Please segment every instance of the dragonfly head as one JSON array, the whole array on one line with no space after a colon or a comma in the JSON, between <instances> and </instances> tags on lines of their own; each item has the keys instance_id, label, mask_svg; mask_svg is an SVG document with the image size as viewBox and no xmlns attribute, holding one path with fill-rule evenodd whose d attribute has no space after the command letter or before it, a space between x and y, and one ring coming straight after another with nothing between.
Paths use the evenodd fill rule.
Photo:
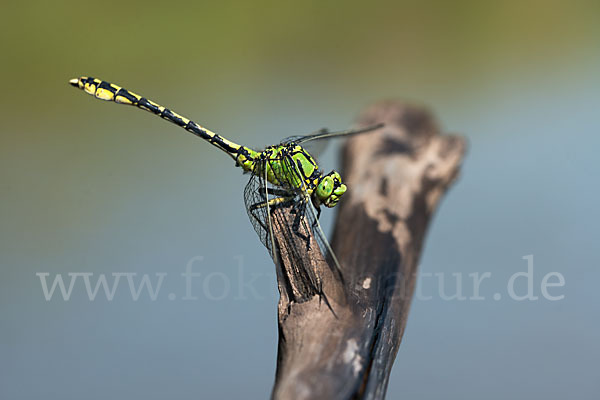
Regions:
<instances>
[{"instance_id":1,"label":"dragonfly head","mask_svg":"<svg viewBox=\"0 0 600 400\"><path fill-rule=\"evenodd\" d=\"M341 196L346 192L347 188L342 182L340 174L336 171L331 171L330 173L321 177L315 190L316 196L320 204L322 204L330 208L336 206Z\"/></svg>"}]
</instances>

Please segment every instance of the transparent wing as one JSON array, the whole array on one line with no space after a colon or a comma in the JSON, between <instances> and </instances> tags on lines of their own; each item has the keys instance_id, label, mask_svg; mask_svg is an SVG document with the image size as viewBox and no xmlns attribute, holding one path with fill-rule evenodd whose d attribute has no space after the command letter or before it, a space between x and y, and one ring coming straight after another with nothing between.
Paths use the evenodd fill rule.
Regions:
<instances>
[{"instance_id":1,"label":"transparent wing","mask_svg":"<svg viewBox=\"0 0 600 400\"><path fill-rule=\"evenodd\" d=\"M320 156L326 149L328 144L328 140L314 140L316 141L311 141L302 146L311 156L317 160ZM309 135L301 135L291 136L283 139L282 144L287 144L293 142L297 143L301 142L304 138L309 137L320 134L328 133L329 131L325 128L324 128Z\"/></svg>"},{"instance_id":2,"label":"transparent wing","mask_svg":"<svg viewBox=\"0 0 600 400\"><path fill-rule=\"evenodd\" d=\"M275 160L263 160L256 168L244 190L244 199L249 218L259 238L268 251L276 265L280 265L280 258L283 253L289 264L289 268L286 272L292 275L289 280L295 282L301 300L322 292L319 278L313 270L305 267L303 260L307 251L310 247L310 237L306 232L310 232L310 228L302 218L306 204L302 202L302 197L300 192L273 185L266 180L263 173L266 169L268 161L273 164Z\"/></svg>"},{"instance_id":3,"label":"transparent wing","mask_svg":"<svg viewBox=\"0 0 600 400\"><path fill-rule=\"evenodd\" d=\"M246 209L250 220L260 240L268 250L270 255L274 258L273 240L271 234L272 225L269 220L269 215L270 207L268 207L269 195L273 188L271 184L266 180L263 174L267 169L267 160L260 160L256 162L255 172L251 173L250 178L244 189L244 200Z\"/></svg>"},{"instance_id":4,"label":"transparent wing","mask_svg":"<svg viewBox=\"0 0 600 400\"><path fill-rule=\"evenodd\" d=\"M306 264L307 254L314 246L318 246L333 272L342 280L339 263L319 223L316 210L313 205L305 183L292 157L285 154L281 159L275 160L271 158L259 160L244 191L244 201L251 222L262 243L268 250L276 265L280 265L281 256L287 261L285 273L291 275L288 279L295 284L301 300L314 295L321 295L328 302L323 292L321 280L317 270ZM278 177L279 181L284 183L280 186L269 183L266 178L267 168L285 171L285 179Z\"/></svg>"},{"instance_id":5,"label":"transparent wing","mask_svg":"<svg viewBox=\"0 0 600 400\"><path fill-rule=\"evenodd\" d=\"M383 122L366 128L346 130L342 131L336 131L332 132L326 129L323 129L315 133L309 135L301 136L296 136L290 138L298 144L303 144L310 141L328 139L345 136L350 136L354 135L368 132L373 131L380 128L384 126Z\"/></svg>"},{"instance_id":6,"label":"transparent wing","mask_svg":"<svg viewBox=\"0 0 600 400\"><path fill-rule=\"evenodd\" d=\"M308 225L310 225L313 235L318 244L320 249L333 273L336 274L340 281L343 281L343 276L340 264L320 224L317 212L311 201L309 201L306 207L305 218Z\"/></svg>"},{"instance_id":7,"label":"transparent wing","mask_svg":"<svg viewBox=\"0 0 600 400\"><path fill-rule=\"evenodd\" d=\"M327 133L330 131L326 128L321 128L321 129L307 135L306 134L300 135L294 135L284 138L281 142L281 144L287 144L293 142L297 143L303 139L307 137L312 137L316 135Z\"/></svg>"},{"instance_id":8,"label":"transparent wing","mask_svg":"<svg viewBox=\"0 0 600 400\"><path fill-rule=\"evenodd\" d=\"M306 263L307 254L314 242L311 242L310 227L303 217L305 215L306 203L302 201L301 195L297 194L293 201L287 206L283 208L274 208L272 215L272 221L275 229L279 229L278 244L280 254L288 260L288 267L286 272L291 275L288 279L296 286L301 298L306 299L323 293L321 280L318 272Z\"/></svg>"},{"instance_id":9,"label":"transparent wing","mask_svg":"<svg viewBox=\"0 0 600 400\"><path fill-rule=\"evenodd\" d=\"M301 225L305 232L311 232L330 268L342 281L343 279L340 264L327 239L325 234L320 225L318 218L318 214L314 206L306 189L304 180L302 180L297 166L293 161L293 157L287 156L284 161L287 167L290 171L294 171L292 175L296 177L296 181L300 189L298 194L297 207L301 208L298 215L300 222L295 223L296 229Z\"/></svg>"},{"instance_id":10,"label":"transparent wing","mask_svg":"<svg viewBox=\"0 0 600 400\"><path fill-rule=\"evenodd\" d=\"M385 124L381 123L366 128L338 131L332 132L325 128L308 135L303 135L291 136L283 140L281 144L286 144L292 142L299 144L308 151L309 154L315 158L318 158L325 150L330 139L338 137L344 137L373 131L384 126Z\"/></svg>"}]
</instances>

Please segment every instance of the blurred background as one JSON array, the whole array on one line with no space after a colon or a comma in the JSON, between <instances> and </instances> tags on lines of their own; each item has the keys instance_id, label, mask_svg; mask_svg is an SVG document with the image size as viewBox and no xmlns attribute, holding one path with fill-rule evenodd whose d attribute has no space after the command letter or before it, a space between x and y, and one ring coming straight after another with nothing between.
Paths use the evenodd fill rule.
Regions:
<instances>
[{"instance_id":1,"label":"blurred background","mask_svg":"<svg viewBox=\"0 0 600 400\"><path fill-rule=\"evenodd\" d=\"M480 1L269 2L131 2L33 1L5 3L0 17L3 93L0 97L0 399L208 398L268 398L274 378L277 337L276 314L277 294L274 267L248 221L241 196L246 179L228 157L184 131L140 110L98 101L67 85L69 78L85 75L112 81L163 104L232 139L256 148L324 127L346 129L363 107L383 98L404 98L432 107L444 131L465 134L470 144L460 179L444 199L429 232L420 267L424 274L444 273L446 293L456 292L453 274L462 274L464 292L471 295L469 273L492 274L480 287L485 300L445 300L436 294L435 277L419 283L425 298L415 299L389 385L389 399L528 399L597 398L600 389L598 267L598 174L600 66L600 6L596 1ZM57 289L47 301L41 284L62 276L69 289L70 273L87 274L93 288L102 273L112 285L115 273L127 273L137 289L145 273L154 287L164 278L154 301L144 288L135 302L124 275L110 302L101 288L93 301L87 295L83 275L77 277L67 301ZM533 255L535 301L517 301L507 297L507 282L514 273L527 271L527 255ZM566 283L549 291L564 299L552 302L541 297L540 282L549 271L561 273ZM320 160L326 170L336 166L337 153L334 144ZM188 266L195 274L189 294L182 276ZM329 227L334 211L324 211L324 220ZM516 292L528 291L521 279Z\"/></svg>"}]
</instances>

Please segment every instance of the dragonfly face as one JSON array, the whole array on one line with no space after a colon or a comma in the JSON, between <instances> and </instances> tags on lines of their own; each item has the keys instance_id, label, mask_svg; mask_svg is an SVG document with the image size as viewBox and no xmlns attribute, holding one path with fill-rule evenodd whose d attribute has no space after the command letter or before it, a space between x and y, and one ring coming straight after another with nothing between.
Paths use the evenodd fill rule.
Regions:
<instances>
[{"instance_id":1,"label":"dragonfly face","mask_svg":"<svg viewBox=\"0 0 600 400\"><path fill-rule=\"evenodd\" d=\"M318 199L320 203L330 208L336 206L341 196L346 192L347 188L342 182L340 174L335 170L321 177L315 189L314 194Z\"/></svg>"}]
</instances>

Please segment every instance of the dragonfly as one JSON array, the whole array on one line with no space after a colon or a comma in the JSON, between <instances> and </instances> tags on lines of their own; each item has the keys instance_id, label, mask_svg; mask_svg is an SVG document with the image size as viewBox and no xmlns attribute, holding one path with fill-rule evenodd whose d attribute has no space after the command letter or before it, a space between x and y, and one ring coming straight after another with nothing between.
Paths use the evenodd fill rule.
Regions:
<instances>
[{"instance_id":1,"label":"dragonfly","mask_svg":"<svg viewBox=\"0 0 600 400\"><path fill-rule=\"evenodd\" d=\"M321 280L317 271L302 267L302 254L311 248L311 234L315 239L331 270L343 281L343 276L340 264L327 239L319 222L321 206L331 208L336 206L347 189L339 173L334 170L326 174L320 169L315 158L307 150L308 145L323 144L323 140L369 132L381 128L383 123L361 129L333 132L323 129L312 134L287 138L276 145L270 145L259 151L233 142L187 118L151 100L109 82L91 77L80 77L68 81L71 85L82 90L98 99L134 106L152 113L172 123L201 138L229 155L244 172L250 174L250 178L244 189L244 203L252 225L277 266L280 249L284 247L296 270L307 284L307 295L314 294L324 295ZM276 243L274 229L275 210L285 209L291 216L291 225Z\"/></svg>"}]
</instances>

